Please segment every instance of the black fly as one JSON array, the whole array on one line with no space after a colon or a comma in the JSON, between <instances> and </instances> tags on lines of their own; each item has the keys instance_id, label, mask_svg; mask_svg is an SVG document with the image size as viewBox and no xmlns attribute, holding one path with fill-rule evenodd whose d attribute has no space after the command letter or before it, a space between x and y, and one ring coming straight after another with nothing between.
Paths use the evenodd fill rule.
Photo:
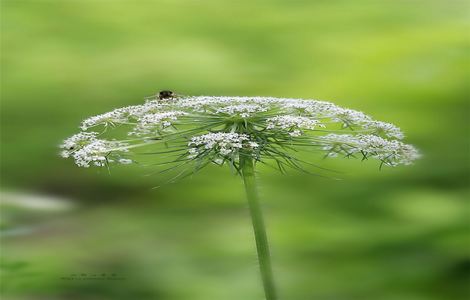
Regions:
<instances>
[{"instance_id":1,"label":"black fly","mask_svg":"<svg viewBox=\"0 0 470 300\"><path fill-rule=\"evenodd\" d=\"M170 90L162 90L158 92L158 93L148 97L145 97L146 100L162 100L167 101L172 99L176 99L180 97L184 97L182 96L184 95L178 94Z\"/></svg>"},{"instance_id":2,"label":"black fly","mask_svg":"<svg viewBox=\"0 0 470 300\"><path fill-rule=\"evenodd\" d=\"M161 100L174 98L176 96L173 91L167 90L163 90L158 93L158 98Z\"/></svg>"}]
</instances>

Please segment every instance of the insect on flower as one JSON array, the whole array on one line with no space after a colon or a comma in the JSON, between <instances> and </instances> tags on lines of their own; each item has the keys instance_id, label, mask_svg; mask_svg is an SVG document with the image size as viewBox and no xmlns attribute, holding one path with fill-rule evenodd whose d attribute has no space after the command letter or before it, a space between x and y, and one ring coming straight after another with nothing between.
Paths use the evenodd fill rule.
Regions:
<instances>
[{"instance_id":1,"label":"insect on flower","mask_svg":"<svg viewBox=\"0 0 470 300\"><path fill-rule=\"evenodd\" d=\"M166 99L170 99L175 97L175 95L173 91L167 90L163 90L159 92L158 97L161 100Z\"/></svg>"},{"instance_id":2,"label":"insect on flower","mask_svg":"<svg viewBox=\"0 0 470 300\"><path fill-rule=\"evenodd\" d=\"M162 90L157 93L157 94L143 98L146 100L166 100L175 99L182 96L183 95L178 94L173 91L169 90Z\"/></svg>"}]
</instances>

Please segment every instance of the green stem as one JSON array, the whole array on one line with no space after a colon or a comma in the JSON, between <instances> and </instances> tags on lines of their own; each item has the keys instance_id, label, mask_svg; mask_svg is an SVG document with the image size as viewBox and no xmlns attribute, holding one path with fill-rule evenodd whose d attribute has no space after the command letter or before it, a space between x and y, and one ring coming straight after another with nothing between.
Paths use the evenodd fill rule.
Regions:
<instances>
[{"instance_id":1,"label":"green stem","mask_svg":"<svg viewBox=\"0 0 470 300\"><path fill-rule=\"evenodd\" d=\"M260 269L266 300L273 300L277 299L275 292L273 277L270 258L270 252L261 208L259 202L254 173L254 162L251 153L240 154L240 163L241 173L243 178L251 215L255 238Z\"/></svg>"}]
</instances>

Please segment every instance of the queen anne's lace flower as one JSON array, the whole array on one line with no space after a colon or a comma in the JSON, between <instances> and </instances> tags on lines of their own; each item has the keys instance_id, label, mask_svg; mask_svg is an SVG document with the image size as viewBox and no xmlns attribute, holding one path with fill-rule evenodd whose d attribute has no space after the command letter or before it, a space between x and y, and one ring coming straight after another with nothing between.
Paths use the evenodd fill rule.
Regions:
<instances>
[{"instance_id":1,"label":"queen anne's lace flower","mask_svg":"<svg viewBox=\"0 0 470 300\"><path fill-rule=\"evenodd\" d=\"M114 162L117 158L118 163L129 164L133 160L121 158L120 154L112 153L113 149L118 148L122 152L127 152L127 144L122 142L116 141L102 140L97 138L98 133L94 132L81 132L65 140L61 146L62 149L61 156L65 158L73 157L76 164L81 167L88 167L92 164L96 166L103 166L110 162Z\"/></svg>"},{"instance_id":2,"label":"queen anne's lace flower","mask_svg":"<svg viewBox=\"0 0 470 300\"><path fill-rule=\"evenodd\" d=\"M158 133L159 130L169 127L175 121L181 116L187 115L187 113L180 111L169 111L171 112L152 113L146 114L140 117L134 131L129 132L129 135L146 135L154 133Z\"/></svg>"},{"instance_id":3,"label":"queen anne's lace flower","mask_svg":"<svg viewBox=\"0 0 470 300\"><path fill-rule=\"evenodd\" d=\"M387 140L375 135L358 135L344 134L340 135L336 134L329 134L320 138L324 144L323 148L329 156L336 156L339 154L343 154L346 156L350 156L359 155L366 159L370 157L379 159L384 163L393 166L400 164L410 165L413 161L419 157L417 150L413 147L396 140Z\"/></svg>"},{"instance_id":4,"label":"queen anne's lace flower","mask_svg":"<svg viewBox=\"0 0 470 300\"><path fill-rule=\"evenodd\" d=\"M69 157L68 155L68 151L66 150L72 150L76 147L80 145L85 145L89 143L92 141L96 140L98 133L94 132L81 132L79 133L74 135L64 140L60 147L64 149L65 149L62 155L65 157Z\"/></svg>"},{"instance_id":5,"label":"queen anne's lace flower","mask_svg":"<svg viewBox=\"0 0 470 300\"><path fill-rule=\"evenodd\" d=\"M85 119L82 123L80 128L83 130L87 130L90 128L101 125L110 126L125 124L131 123L149 114L160 112L165 109L166 104L155 101L147 101L144 105L129 106L125 107L116 109L112 111Z\"/></svg>"},{"instance_id":6,"label":"queen anne's lace flower","mask_svg":"<svg viewBox=\"0 0 470 300\"><path fill-rule=\"evenodd\" d=\"M175 161L194 160L200 162L204 160L218 164L228 162L236 168L240 155L251 155L257 160L274 160L280 165L299 166L298 162L286 149L295 145L311 146L326 152L327 156L343 155L347 157L374 158L387 165L409 164L419 156L416 149L400 141L404 136L398 127L392 124L375 120L362 112L340 107L325 101L264 97L220 97L198 96L146 101L143 105L128 106L86 119L81 126L82 132L64 141L62 156L74 158L79 166L87 167L91 165L101 166L111 162L126 164L135 161L121 155L133 155L129 150L144 147L158 147L162 145L169 147L171 153L182 151ZM134 135L135 139L121 141L100 139L99 136L109 134L110 128L121 128L117 131L129 135ZM86 131L93 127L95 131L102 127L102 133Z\"/></svg>"},{"instance_id":7,"label":"queen anne's lace flower","mask_svg":"<svg viewBox=\"0 0 470 300\"><path fill-rule=\"evenodd\" d=\"M379 121L366 121L363 126L367 129L371 129L375 130L375 133L380 135L381 134L386 134L384 135L390 138L403 139L404 135L399 128L394 125L393 124Z\"/></svg>"},{"instance_id":8,"label":"queen anne's lace flower","mask_svg":"<svg viewBox=\"0 0 470 300\"><path fill-rule=\"evenodd\" d=\"M261 270L267 300L275 296L270 266L268 244L257 197L255 179L255 162L259 162L285 172L287 167L305 171L304 164L316 166L295 157L298 148L323 151L328 156L358 157L364 159L372 158L381 161L381 165L393 166L412 163L419 155L415 147L402 143L403 134L395 125L375 120L361 112L340 107L324 101L263 97L165 97L173 94L170 90L159 93L159 98L140 105L126 107L86 119L80 127L83 131L65 140L62 145L62 157L73 158L79 167L106 166L111 162L129 164L138 160L133 157L154 157L166 158L170 161L151 162L151 165L171 165L162 172L183 168L173 179L189 175L209 164L226 165L243 177L253 223L260 262ZM115 137L121 135L124 140L102 139L104 135ZM91 127L100 132L86 132Z\"/></svg>"},{"instance_id":9,"label":"queen anne's lace flower","mask_svg":"<svg viewBox=\"0 0 470 300\"><path fill-rule=\"evenodd\" d=\"M247 118L254 114L262 112L266 112L268 109L267 107L257 104L239 104L237 105L230 105L222 107L216 109L215 114L225 114L233 116L233 115L242 117L243 118Z\"/></svg>"},{"instance_id":10,"label":"queen anne's lace flower","mask_svg":"<svg viewBox=\"0 0 470 300\"><path fill-rule=\"evenodd\" d=\"M189 148L190 158L196 157L202 153L210 152L214 152L215 155L224 157L233 154L244 147L246 148L253 149L258 147L258 144L256 142L250 141L250 137L246 134L230 133L216 132L218 133L210 133L199 136L192 137L188 144ZM214 159L221 159L218 157Z\"/></svg>"},{"instance_id":11,"label":"queen anne's lace flower","mask_svg":"<svg viewBox=\"0 0 470 300\"><path fill-rule=\"evenodd\" d=\"M318 120L312 119L307 117L297 116L286 115L282 116L278 116L266 119L267 124L266 128L269 129L279 128L288 131L290 136L300 136L302 133L301 129L307 129L312 130L316 127L326 127Z\"/></svg>"}]
</instances>

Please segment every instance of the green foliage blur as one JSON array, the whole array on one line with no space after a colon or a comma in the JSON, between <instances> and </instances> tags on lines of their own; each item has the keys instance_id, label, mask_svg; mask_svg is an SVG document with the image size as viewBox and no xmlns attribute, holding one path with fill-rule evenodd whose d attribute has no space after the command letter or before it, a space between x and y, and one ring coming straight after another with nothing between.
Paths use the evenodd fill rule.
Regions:
<instances>
[{"instance_id":1,"label":"green foliage blur","mask_svg":"<svg viewBox=\"0 0 470 300\"><path fill-rule=\"evenodd\" d=\"M325 159L312 154L308 159L339 171L341 180L295 173L283 176L267 168L258 168L258 177L280 299L299 300L412 300L463 299L469 296L469 278L468 135L468 31L469 3L457 0L339 1L210 1L1 0L1 176L2 198L1 281L2 299L92 300L97 299L228 300L263 299L250 220L241 181L227 169L211 166L195 176L174 184L162 185L167 178L134 167L114 167L109 171L96 168L82 169L58 157L57 144L77 131L81 119L122 106L136 104L163 88L189 95L251 95L322 99L365 112L378 119L399 125L407 135L406 141L419 147L424 157L412 166L378 170L378 162L345 159Z\"/></svg>"}]
</instances>

